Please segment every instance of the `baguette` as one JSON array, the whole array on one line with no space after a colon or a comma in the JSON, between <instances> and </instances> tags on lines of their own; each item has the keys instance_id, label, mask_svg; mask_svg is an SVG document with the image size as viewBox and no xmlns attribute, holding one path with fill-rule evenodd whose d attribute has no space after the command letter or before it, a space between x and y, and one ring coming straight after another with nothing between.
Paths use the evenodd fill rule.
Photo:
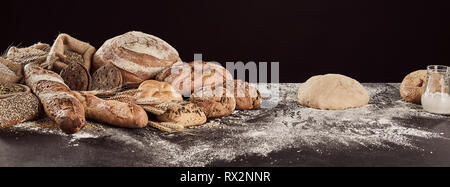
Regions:
<instances>
[{"instance_id":1,"label":"baguette","mask_svg":"<svg viewBox=\"0 0 450 187\"><path fill-rule=\"evenodd\" d=\"M25 79L26 83L36 95L38 97L44 108L46 115L57 124L62 131L68 134L73 134L81 130L86 125L85 110L82 103L78 100L68 86L64 82L62 78L56 73L42 68L38 65L34 63L26 64L24 68Z\"/></svg>"},{"instance_id":2,"label":"baguette","mask_svg":"<svg viewBox=\"0 0 450 187\"><path fill-rule=\"evenodd\" d=\"M137 105L132 103L126 103L113 100L104 100L97 97L93 95L81 92L74 92L75 95L81 102L85 108L86 114L87 119L99 122L108 124L114 126L126 128L140 128L145 127L148 123L148 118L147 114L144 109Z\"/></svg>"}]
</instances>

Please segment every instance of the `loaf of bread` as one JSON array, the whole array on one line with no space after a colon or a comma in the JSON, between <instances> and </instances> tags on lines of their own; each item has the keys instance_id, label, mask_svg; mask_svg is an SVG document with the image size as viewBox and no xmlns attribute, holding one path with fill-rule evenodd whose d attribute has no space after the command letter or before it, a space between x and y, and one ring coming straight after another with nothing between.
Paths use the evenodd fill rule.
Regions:
<instances>
[{"instance_id":1,"label":"loaf of bread","mask_svg":"<svg viewBox=\"0 0 450 187\"><path fill-rule=\"evenodd\" d=\"M110 63L112 64L121 70L124 84L140 83L146 80L153 78L166 67L169 67L175 63L181 61L178 53L174 48L164 41L157 37L137 31L132 31L108 40L101 46L95 54L93 60L93 72L105 65Z\"/></svg>"},{"instance_id":2,"label":"loaf of bread","mask_svg":"<svg viewBox=\"0 0 450 187\"><path fill-rule=\"evenodd\" d=\"M148 118L147 114L144 109L137 105L132 103L126 103L113 100L104 100L92 95L81 92L74 92L75 96L80 100L84 107L86 112L86 118L90 120L107 124L118 127L129 128L140 128L145 127L148 123Z\"/></svg>"},{"instance_id":3,"label":"loaf of bread","mask_svg":"<svg viewBox=\"0 0 450 187\"><path fill-rule=\"evenodd\" d=\"M260 93L256 88L252 86L247 82L246 82L239 80L235 80L234 85L234 94L236 101L236 109L239 110L248 110L260 108L261 104L261 97Z\"/></svg>"},{"instance_id":4,"label":"loaf of bread","mask_svg":"<svg viewBox=\"0 0 450 187\"><path fill-rule=\"evenodd\" d=\"M224 117L229 115L233 113L236 108L236 101L232 89L229 89L233 86L225 86L221 85L211 89L208 87L203 87L195 91L189 99L193 103L200 107L204 112L208 118L213 118ZM234 84L232 82L227 84Z\"/></svg>"},{"instance_id":5,"label":"loaf of bread","mask_svg":"<svg viewBox=\"0 0 450 187\"><path fill-rule=\"evenodd\" d=\"M148 81L144 81L139 87L138 90L141 90L135 96L136 101L137 100L142 100L156 98L160 100L162 102L167 102L176 100L177 101L182 101L183 99L182 97L169 83L165 82L161 82L154 80L146 80Z\"/></svg>"},{"instance_id":6,"label":"loaf of bread","mask_svg":"<svg viewBox=\"0 0 450 187\"><path fill-rule=\"evenodd\" d=\"M185 101L174 101L174 102L167 106L165 113L156 116L157 120L161 122L171 122L181 124L185 127L189 127L202 125L206 123L207 119L206 115L205 114L200 107L196 105L193 103Z\"/></svg>"},{"instance_id":7,"label":"loaf of bread","mask_svg":"<svg viewBox=\"0 0 450 187\"><path fill-rule=\"evenodd\" d=\"M427 80L427 74L428 76L427 70L417 70L407 75L403 80L400 86L400 94L401 96L405 101L417 104L421 104L421 98L426 86Z\"/></svg>"},{"instance_id":8,"label":"loaf of bread","mask_svg":"<svg viewBox=\"0 0 450 187\"><path fill-rule=\"evenodd\" d=\"M233 78L229 71L223 67L217 64L209 62L199 62L195 61L188 63L177 63L161 72L156 78L159 81L167 82L171 84L179 93L186 97L190 97L190 96L194 91L203 87L209 87L214 88L217 86L225 84L228 82L234 82Z\"/></svg>"},{"instance_id":9,"label":"loaf of bread","mask_svg":"<svg viewBox=\"0 0 450 187\"><path fill-rule=\"evenodd\" d=\"M84 127L86 123L84 106L75 96L59 75L51 71L42 68L35 63L31 63L24 66L25 82L37 96L42 104L46 115L57 124L63 132L70 134L76 133Z\"/></svg>"}]
</instances>

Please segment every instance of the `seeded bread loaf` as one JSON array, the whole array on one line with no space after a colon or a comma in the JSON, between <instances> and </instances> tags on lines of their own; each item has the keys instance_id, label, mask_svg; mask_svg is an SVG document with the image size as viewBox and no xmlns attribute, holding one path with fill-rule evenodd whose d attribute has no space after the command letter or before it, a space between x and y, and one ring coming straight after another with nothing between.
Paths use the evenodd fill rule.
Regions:
<instances>
[{"instance_id":1,"label":"seeded bread loaf","mask_svg":"<svg viewBox=\"0 0 450 187\"><path fill-rule=\"evenodd\" d=\"M203 124L206 123L207 118L205 114L201 108L194 104L190 102L184 101L173 101L167 108L166 112L164 114L160 115L157 116L157 120L161 122L171 122L176 123L183 124L184 127L198 126Z\"/></svg>"},{"instance_id":2,"label":"seeded bread loaf","mask_svg":"<svg viewBox=\"0 0 450 187\"><path fill-rule=\"evenodd\" d=\"M234 97L233 90L227 88L223 86L218 86L213 89L207 87L203 87L195 91L189 99L193 103L200 107L205 113L208 118L213 118L224 117L232 114L236 107L236 101ZM233 83L228 83L231 84ZM232 86L228 87L229 88Z\"/></svg>"}]
</instances>

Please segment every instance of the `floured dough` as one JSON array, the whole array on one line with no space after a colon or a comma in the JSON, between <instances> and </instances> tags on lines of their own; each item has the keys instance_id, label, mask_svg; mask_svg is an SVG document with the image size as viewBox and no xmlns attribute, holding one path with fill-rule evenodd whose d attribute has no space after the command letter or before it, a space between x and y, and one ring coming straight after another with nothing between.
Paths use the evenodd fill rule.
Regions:
<instances>
[{"instance_id":1,"label":"floured dough","mask_svg":"<svg viewBox=\"0 0 450 187\"><path fill-rule=\"evenodd\" d=\"M329 74L325 75L314 76L301 85L298 91L298 95L297 99L300 104L308 107L326 110L342 110L352 108L356 108L361 107L369 103L369 97L367 92L363 86L357 81L353 79L343 75L335 74Z\"/></svg>"}]
</instances>

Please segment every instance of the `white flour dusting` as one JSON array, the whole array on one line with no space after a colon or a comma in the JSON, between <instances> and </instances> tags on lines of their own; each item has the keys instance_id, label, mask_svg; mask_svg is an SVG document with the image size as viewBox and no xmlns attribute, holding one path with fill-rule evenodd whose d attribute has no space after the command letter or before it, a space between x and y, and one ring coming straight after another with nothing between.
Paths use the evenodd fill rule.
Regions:
<instances>
[{"instance_id":1,"label":"white flour dusting","mask_svg":"<svg viewBox=\"0 0 450 187\"><path fill-rule=\"evenodd\" d=\"M281 89L281 97L263 101L267 103L282 99L277 108L246 111L236 111L230 116L209 121L206 125L192 129L189 134L169 134L156 131L150 127L138 130L131 130L105 127L105 131L95 131L84 130L79 134L73 135L69 141L69 145L82 147L84 143L77 140L102 138L117 143L123 149L131 149L145 155L149 160L141 161L143 165L160 166L206 166L215 161L231 161L240 156L253 155L267 156L271 153L288 149L298 149L302 155L302 150L315 150L319 153L328 150L335 150L362 149L369 150L373 148L394 149L401 147L412 150L425 151L415 142L419 139L447 139L442 132L434 132L426 127L438 123L445 122L449 117L426 113L419 106L401 101L398 91L398 84L385 84L381 86L373 84L364 84L371 97L371 102L365 107L341 111L326 111L308 108L301 106L295 101L298 84L282 84ZM67 136L56 129L50 131L38 128L27 128L27 131L36 131ZM14 127L16 129L23 129L33 123L24 123ZM411 120L415 120L412 124L408 124Z\"/></svg>"}]
</instances>

